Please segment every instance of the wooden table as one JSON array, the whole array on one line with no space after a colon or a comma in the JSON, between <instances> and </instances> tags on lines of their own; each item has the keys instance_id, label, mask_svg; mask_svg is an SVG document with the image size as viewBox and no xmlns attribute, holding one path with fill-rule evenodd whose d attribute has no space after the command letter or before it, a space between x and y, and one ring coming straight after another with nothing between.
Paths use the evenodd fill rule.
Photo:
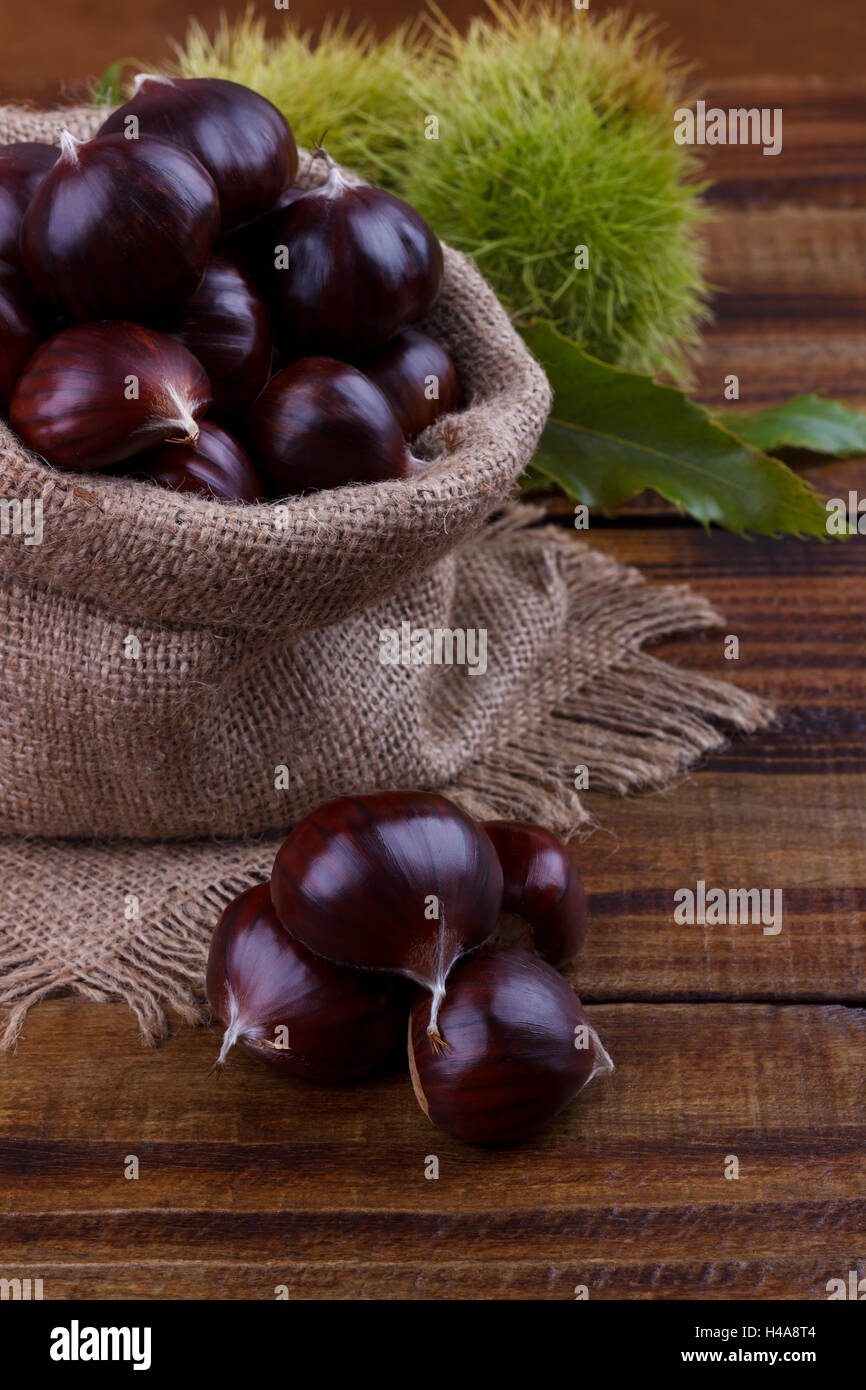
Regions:
<instances>
[{"instance_id":1,"label":"wooden table","mask_svg":"<svg viewBox=\"0 0 866 1390\"><path fill-rule=\"evenodd\" d=\"M592 930L584 959L573 978L617 1064L616 1074L577 1103L535 1143L493 1153L466 1148L426 1124L403 1075L386 1077L360 1091L320 1091L283 1082L238 1054L220 1080L208 1079L216 1035L184 1030L153 1052L144 1051L125 1008L58 999L33 1010L16 1056L0 1058L0 1274L43 1277L46 1298L270 1299L283 1283L295 1298L572 1298L579 1284L595 1299L825 1299L827 1280L865 1269L864 1130L866 769L863 698L865 545L741 540L647 512L592 529L587 543L641 567L651 580L691 582L715 602L740 640L739 662L725 662L721 632L667 644L665 654L684 665L727 676L779 703L779 727L728 749L663 794L591 801L602 828L574 850L591 892ZM710 234L714 278L724 287L699 370L701 396L718 405L726 373L739 374L744 405L818 388L866 405L866 85L750 84L711 94L720 104L784 106L786 153L776 160L733 148L713 155L718 218ZM672 894L701 880L709 886L782 888L784 929L773 937L755 926L676 926ZM810 469L827 491L866 488L866 468L855 462ZM439 1180L424 1178L430 1154L439 1156ZM139 1157L139 1179L123 1176L130 1154Z\"/></svg>"}]
</instances>

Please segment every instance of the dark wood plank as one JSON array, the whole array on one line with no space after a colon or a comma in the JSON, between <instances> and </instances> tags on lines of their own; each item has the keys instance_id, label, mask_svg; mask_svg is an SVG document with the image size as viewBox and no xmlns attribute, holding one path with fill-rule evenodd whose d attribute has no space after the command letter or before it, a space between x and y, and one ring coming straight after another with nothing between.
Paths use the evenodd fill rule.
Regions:
<instances>
[{"instance_id":1,"label":"dark wood plank","mask_svg":"<svg viewBox=\"0 0 866 1390\"><path fill-rule=\"evenodd\" d=\"M661 31L661 40L709 75L783 73L800 74L797 96L802 93L802 79L815 71L861 78L866 22L861 0L835 0L829 23L825 8L803 0L795 4L755 4L753 0L712 0L697 7L692 0L635 0L629 10L648 17ZM114 0L95 0L53 7L50 26L23 22L18 0L0 0L0 52L4 56L3 85L8 97L32 99L44 104L87 89L88 81L110 63L131 54L148 71L171 60L171 41L183 39L190 11L213 33L222 11L236 18L247 8L247 0L198 0L194 6L178 6L174 0L148 0L147 4L119 8ZM321 0L292 0L288 10L276 11L274 4L256 6L272 34L289 24L314 31L325 13L346 14L357 22L368 21L380 32L418 15L418 0L366 0L365 5L322 5ZM485 0L439 0L439 7L454 21L464 26L472 15L486 12ZM622 0L592 0L592 19L622 9ZM750 105L749 95L760 76L747 82L743 99Z\"/></svg>"},{"instance_id":2,"label":"dark wood plank","mask_svg":"<svg viewBox=\"0 0 866 1390\"><path fill-rule=\"evenodd\" d=\"M665 791L622 800L591 793L587 803L602 828L574 851L591 895L592 924L584 958L573 974L587 998L731 997L863 1000L866 996L866 866L862 849L862 827L866 819L866 746L861 652L866 641L866 619L860 598L866 579L866 550L853 543L746 541L719 532L708 537L693 528L590 528L587 544L640 568L650 582L693 583L725 616L721 629L662 644L659 654L690 669L734 681L776 703L778 726L712 755L702 769ZM780 888L783 895L783 931L766 936L758 925L678 925L673 921L674 891L698 882L719 888ZM740 638L740 660L725 661L723 638L730 633Z\"/></svg>"},{"instance_id":3,"label":"dark wood plank","mask_svg":"<svg viewBox=\"0 0 866 1390\"><path fill-rule=\"evenodd\" d=\"M866 405L866 208L831 210L786 207L721 213L705 228L711 282L719 287L713 302L714 321L708 328L695 361L697 395L715 409L731 408L724 396L725 377L732 372L739 377L740 406L754 408L812 390L843 398L853 405Z\"/></svg>"},{"instance_id":4,"label":"dark wood plank","mask_svg":"<svg viewBox=\"0 0 866 1390\"><path fill-rule=\"evenodd\" d=\"M572 1298L575 1283L587 1283L592 1297L823 1297L827 1278L843 1276L857 1259L866 1207L860 1180L866 1012L838 1007L611 1005L590 1010L617 1063L616 1074L572 1107L537 1142L495 1152L467 1148L430 1127L417 1109L405 1076L393 1076L365 1088L322 1092L281 1079L239 1055L217 1084L206 1077L216 1038L206 1032L186 1032L151 1054L140 1048L123 1008L55 1000L34 1015L17 1058L0 1060L0 1150L3 1274L44 1278L47 1296L272 1297L275 1283L289 1283L294 1297L473 1297ZM121 1168L130 1151L141 1159L141 1179L125 1182ZM723 1167L732 1153L740 1160L739 1180L725 1180ZM430 1153L440 1158L438 1182L422 1176Z\"/></svg>"},{"instance_id":5,"label":"dark wood plank","mask_svg":"<svg viewBox=\"0 0 866 1390\"><path fill-rule=\"evenodd\" d=\"M370 1264L352 1260L305 1262L289 1258L271 1263L216 1261L120 1261L114 1264L40 1264L41 1275L30 1265L4 1264L5 1278L42 1278L44 1299L176 1300L271 1300L288 1294L293 1300L508 1300L512 1301L573 1300L579 1296L599 1300L708 1300L733 1299L763 1303L768 1299L813 1300L827 1297L828 1279L847 1279L850 1268L863 1270L856 1253L838 1269L832 1264L833 1256L795 1254L785 1258L703 1259L632 1260L624 1254L611 1261L588 1255L537 1261L524 1259L451 1261L428 1257L414 1262L398 1260Z\"/></svg>"},{"instance_id":6,"label":"dark wood plank","mask_svg":"<svg viewBox=\"0 0 866 1390\"><path fill-rule=\"evenodd\" d=\"M764 155L761 145L748 144L703 146L706 173L713 183L708 195L710 202L723 205L776 204L787 201L818 207L847 207L866 204L866 84L861 76L840 80L815 77L804 83L801 79L767 76L717 81L704 90L699 86L696 95L706 100L707 107L782 110L782 150L776 155Z\"/></svg>"}]
</instances>

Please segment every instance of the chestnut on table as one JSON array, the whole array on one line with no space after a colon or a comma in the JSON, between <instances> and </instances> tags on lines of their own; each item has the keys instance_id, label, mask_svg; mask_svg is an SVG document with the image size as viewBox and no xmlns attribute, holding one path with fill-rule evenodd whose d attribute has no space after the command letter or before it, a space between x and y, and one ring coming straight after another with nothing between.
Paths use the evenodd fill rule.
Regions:
<instances>
[{"instance_id":1,"label":"chestnut on table","mask_svg":"<svg viewBox=\"0 0 866 1390\"><path fill-rule=\"evenodd\" d=\"M245 891L229 905L219 922L211 946L207 975L207 994L214 1011L227 1024L217 1065L224 1066L229 1050L237 1043L250 1055L289 1074L320 1083L348 1083L379 1069L404 1042L408 1004L399 982L386 975L337 967L307 949L283 928L275 912L267 883Z\"/></svg>"},{"instance_id":2,"label":"chestnut on table","mask_svg":"<svg viewBox=\"0 0 866 1390\"><path fill-rule=\"evenodd\" d=\"M582 887L559 841L538 826L496 822L496 847L484 827L443 796L417 791L387 791L329 801L299 823L277 853L269 884L244 893L226 909L214 935L208 970L208 998L226 1028L219 1062L237 1041L256 1056L302 1076L354 1080L377 1069L392 1051L394 1020L405 1037L410 994L375 991L372 982L399 975L418 986L408 1027L408 1064L416 1096L427 1118L467 1142L497 1144L526 1138L538 1132L596 1076L613 1066L573 991L551 965L526 950L489 945L505 902L522 915L539 942L556 960L570 961L586 929Z\"/></svg>"},{"instance_id":3,"label":"chestnut on table","mask_svg":"<svg viewBox=\"0 0 866 1390\"><path fill-rule=\"evenodd\" d=\"M438 1023L449 1044L444 1048L429 1047L430 999L420 996L412 1007L409 1050L412 1084L422 1110L436 1125L466 1142L497 1144L526 1139L541 1131L594 1077L611 1073L614 1065L587 1019L577 995L552 966L523 950L502 946L487 946L458 962L452 972Z\"/></svg>"}]
</instances>

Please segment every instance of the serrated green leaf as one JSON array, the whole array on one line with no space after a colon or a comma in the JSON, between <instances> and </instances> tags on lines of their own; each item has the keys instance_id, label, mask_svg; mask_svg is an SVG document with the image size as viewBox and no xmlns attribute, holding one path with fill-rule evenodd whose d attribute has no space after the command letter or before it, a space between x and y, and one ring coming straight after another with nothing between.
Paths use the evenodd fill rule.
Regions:
<instances>
[{"instance_id":1,"label":"serrated green leaf","mask_svg":"<svg viewBox=\"0 0 866 1390\"><path fill-rule=\"evenodd\" d=\"M835 457L843 457L866 453L866 414L834 401L811 394L797 397L776 407L743 415L727 414L723 419L744 441L768 453L787 448L798 448Z\"/></svg>"},{"instance_id":2,"label":"serrated green leaf","mask_svg":"<svg viewBox=\"0 0 866 1390\"><path fill-rule=\"evenodd\" d=\"M572 497L602 511L624 502L646 488L653 489L704 524L716 523L737 533L826 535L826 510L817 495L785 465L740 440L728 428L713 420L705 409L674 388L659 385L650 378L605 364L589 355L546 322L536 322L521 329L526 342L545 367L554 391L554 407L532 465L561 486Z\"/></svg>"}]
</instances>

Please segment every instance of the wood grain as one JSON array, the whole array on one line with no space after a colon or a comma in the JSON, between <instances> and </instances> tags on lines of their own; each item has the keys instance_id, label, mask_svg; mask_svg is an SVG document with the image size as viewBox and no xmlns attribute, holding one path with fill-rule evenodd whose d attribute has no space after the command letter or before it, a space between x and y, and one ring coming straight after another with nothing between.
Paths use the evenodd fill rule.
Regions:
<instances>
[{"instance_id":1,"label":"wood grain","mask_svg":"<svg viewBox=\"0 0 866 1390\"><path fill-rule=\"evenodd\" d=\"M765 155L761 145L746 144L705 146L707 174L713 182L707 198L714 204L743 205L788 202L825 207L847 207L866 204L866 84L861 76L840 80L815 77L808 80L767 76L725 81L696 92L709 107L782 110L782 148L777 155Z\"/></svg>"},{"instance_id":2,"label":"wood grain","mask_svg":"<svg viewBox=\"0 0 866 1390\"><path fill-rule=\"evenodd\" d=\"M428 1126L401 1074L362 1088L322 1093L273 1075L239 1054L218 1084L207 1079L215 1036L188 1032L151 1054L142 1050L122 1008L56 1000L35 1014L17 1058L2 1060L0 1237L5 1276L43 1277L48 1297L273 1297L275 1283L288 1283L294 1297L573 1297L574 1284L587 1283L591 1297L823 1297L825 1282L857 1264L866 1203L859 1186L866 1012L847 1008L722 1005L607 1005L589 1011L618 1064L615 1077L567 1111L538 1142L502 1150L469 1149ZM122 1170L130 1152L139 1156L141 1177L127 1182ZM431 1153L439 1158L439 1180L423 1178ZM737 1181L723 1176L729 1154L740 1161Z\"/></svg>"},{"instance_id":3,"label":"wood grain","mask_svg":"<svg viewBox=\"0 0 866 1390\"><path fill-rule=\"evenodd\" d=\"M812 391L843 398L853 405L866 404L866 209L829 210L813 208L784 207L721 212L706 229L714 283L720 287L712 303L714 319L707 331L697 369L697 395L715 409L731 409L733 404L724 399L725 377L732 372L739 377L740 407L756 408L781 398Z\"/></svg>"},{"instance_id":4,"label":"wood grain","mask_svg":"<svg viewBox=\"0 0 866 1390\"><path fill-rule=\"evenodd\" d=\"M191 12L212 34L223 12L236 19L248 8L248 0L199 0L193 5L178 5L175 0L137 0L136 5L119 7L114 0L68 0L52 7L50 24L25 23L18 0L0 0L0 76L6 99L32 99L44 105L88 90L89 81L113 62L129 55L147 72L172 60L171 40L182 41ZM660 30L664 45L673 45L688 64L700 63L711 74L783 72L804 77L814 72L861 77L866 20L861 0L833 0L832 22L828 23L825 8L805 0L710 0L697 7L692 0L635 0L628 10L650 19ZM320 0L292 0L288 10L277 11L272 0L252 6L274 35L287 24L315 31L326 13L345 15L350 22L370 22L379 33L418 16L419 0L365 0L365 4L322 4ZM438 0L440 10L462 27L472 15L486 12L485 0ZM593 19L623 8L621 0L592 0Z\"/></svg>"}]
</instances>

